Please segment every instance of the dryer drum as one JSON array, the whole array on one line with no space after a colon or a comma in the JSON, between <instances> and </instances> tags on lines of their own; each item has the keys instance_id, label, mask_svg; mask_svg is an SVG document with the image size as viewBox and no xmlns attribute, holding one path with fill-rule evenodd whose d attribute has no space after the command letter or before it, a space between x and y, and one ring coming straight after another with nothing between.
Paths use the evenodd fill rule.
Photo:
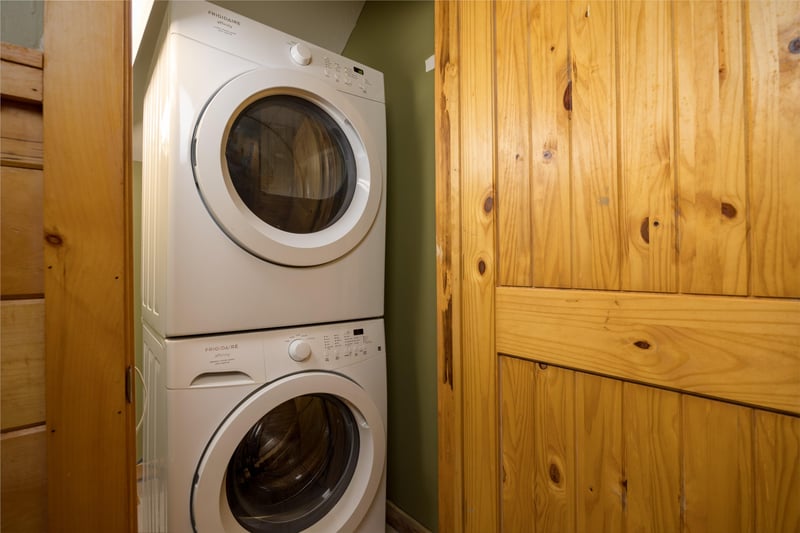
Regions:
<instances>
[{"instance_id":1,"label":"dryer drum","mask_svg":"<svg viewBox=\"0 0 800 533\"><path fill-rule=\"evenodd\" d=\"M305 234L318 232L334 224L350 206L356 185L356 164L352 149L342 128L322 109L305 99L289 95L267 95L246 106L233 123L225 145L225 157L231 182L243 203L259 218L271 226L290 233Z\"/></svg>"},{"instance_id":2,"label":"dryer drum","mask_svg":"<svg viewBox=\"0 0 800 533\"><path fill-rule=\"evenodd\" d=\"M335 396L323 394L314 394L297 397L281 404L261 418L246 434L236 449L228 465L225 485L228 503L234 517L247 531L290 533L302 531L321 519L337 502L348 487L356 466L359 449L357 424L349 407Z\"/></svg>"}]
</instances>

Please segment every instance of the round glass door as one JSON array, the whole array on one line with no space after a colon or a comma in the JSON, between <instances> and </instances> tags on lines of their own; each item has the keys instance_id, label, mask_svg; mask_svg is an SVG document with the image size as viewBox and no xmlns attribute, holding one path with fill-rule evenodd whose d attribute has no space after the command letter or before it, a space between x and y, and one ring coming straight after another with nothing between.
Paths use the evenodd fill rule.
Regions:
<instances>
[{"instance_id":1,"label":"round glass door","mask_svg":"<svg viewBox=\"0 0 800 533\"><path fill-rule=\"evenodd\" d=\"M227 139L225 154L228 174L237 193L249 210L270 226L289 233L306 234L321 231L339 220L352 201L356 183L356 164L352 149L342 128L326 113L308 100L291 95L268 95L248 105L234 120Z\"/></svg>"},{"instance_id":2,"label":"round glass door","mask_svg":"<svg viewBox=\"0 0 800 533\"><path fill-rule=\"evenodd\" d=\"M347 406L340 400L330 395L314 394L298 397L282 403L259 420L247 433L237 447L227 467L225 487L228 504L236 521L248 532L297 533L316 523L336 505L351 481L358 457L359 437L355 419Z\"/></svg>"},{"instance_id":3,"label":"round glass door","mask_svg":"<svg viewBox=\"0 0 800 533\"><path fill-rule=\"evenodd\" d=\"M250 253L267 261L290 266L310 266L324 264L344 256L365 237L376 217L381 200L383 182L382 167L373 137L384 132L372 132L348 96L313 78L299 72L272 69L251 71L231 80L214 95L202 112L194 133L192 155L194 177L205 206L227 236Z\"/></svg>"},{"instance_id":4,"label":"round glass door","mask_svg":"<svg viewBox=\"0 0 800 533\"><path fill-rule=\"evenodd\" d=\"M291 375L257 389L240 403L218 427L204 450L194 475L191 491L191 516L195 531L292 533L303 532L323 533L352 530L365 518L379 488L384 470L386 447L385 427L379 409L364 389L346 377L327 372L309 372Z\"/></svg>"}]
</instances>

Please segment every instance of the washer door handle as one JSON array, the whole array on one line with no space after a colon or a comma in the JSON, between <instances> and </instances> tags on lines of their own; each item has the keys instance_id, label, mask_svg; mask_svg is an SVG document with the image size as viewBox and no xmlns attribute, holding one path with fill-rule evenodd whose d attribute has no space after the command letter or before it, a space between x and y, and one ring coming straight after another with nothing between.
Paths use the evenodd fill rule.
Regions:
<instances>
[{"instance_id":1,"label":"washer door handle","mask_svg":"<svg viewBox=\"0 0 800 533\"><path fill-rule=\"evenodd\" d=\"M255 383L252 377L245 373L240 371L228 371L224 372L205 372L200 374L193 378L190 384L190 388L197 388L220 387L236 385L252 384Z\"/></svg>"}]
</instances>

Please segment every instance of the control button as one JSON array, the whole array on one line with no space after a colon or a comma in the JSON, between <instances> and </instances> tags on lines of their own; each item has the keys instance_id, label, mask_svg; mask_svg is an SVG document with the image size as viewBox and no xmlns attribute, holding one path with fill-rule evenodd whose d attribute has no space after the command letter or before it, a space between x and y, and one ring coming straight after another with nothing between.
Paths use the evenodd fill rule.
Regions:
<instances>
[{"instance_id":1,"label":"control button","mask_svg":"<svg viewBox=\"0 0 800 533\"><path fill-rule=\"evenodd\" d=\"M290 50L291 56L294 62L300 65L307 65L311 62L312 56L311 51L309 47L302 43L297 43L292 46Z\"/></svg>"},{"instance_id":2,"label":"control button","mask_svg":"<svg viewBox=\"0 0 800 533\"><path fill-rule=\"evenodd\" d=\"M308 342L301 340L295 340L290 343L288 350L289 355L292 359L298 362L306 360L311 354L311 348Z\"/></svg>"}]
</instances>

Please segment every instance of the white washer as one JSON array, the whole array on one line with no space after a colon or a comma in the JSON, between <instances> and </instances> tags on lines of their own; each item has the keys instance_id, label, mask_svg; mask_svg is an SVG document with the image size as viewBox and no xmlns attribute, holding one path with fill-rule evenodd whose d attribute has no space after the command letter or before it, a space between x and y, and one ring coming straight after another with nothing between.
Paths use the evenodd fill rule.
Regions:
<instances>
[{"instance_id":1,"label":"white washer","mask_svg":"<svg viewBox=\"0 0 800 533\"><path fill-rule=\"evenodd\" d=\"M383 320L364 321L227 335L163 340L146 326L144 340L145 379L149 386L144 428L144 467L141 496L140 531L180 533L190 531L220 533L251 531L277 532L372 533L385 531L386 414L385 353Z\"/></svg>"},{"instance_id":2,"label":"white washer","mask_svg":"<svg viewBox=\"0 0 800 533\"><path fill-rule=\"evenodd\" d=\"M380 72L206 2L173 2L166 10L145 96L143 121L142 300L143 318L163 337L239 331L383 316L384 288L386 136L383 77Z\"/></svg>"}]
</instances>

